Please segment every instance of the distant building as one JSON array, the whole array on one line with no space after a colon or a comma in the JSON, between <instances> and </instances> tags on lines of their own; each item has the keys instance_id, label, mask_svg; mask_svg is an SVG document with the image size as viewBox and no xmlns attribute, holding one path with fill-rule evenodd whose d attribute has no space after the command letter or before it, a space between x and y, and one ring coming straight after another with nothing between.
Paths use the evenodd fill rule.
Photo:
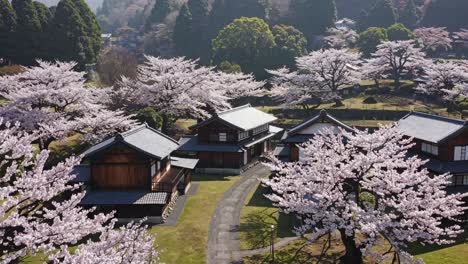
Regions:
<instances>
[{"instance_id":1,"label":"distant building","mask_svg":"<svg viewBox=\"0 0 468 264\"><path fill-rule=\"evenodd\" d=\"M276 147L274 154L277 158L283 161L299 161L302 155L302 151L300 145L309 141L316 135L325 130L323 129L332 129L333 132L338 133L342 129L351 132L355 130L332 116L324 110L321 110L319 114L288 130L284 132L281 138L281 144Z\"/></svg>"},{"instance_id":2,"label":"distant building","mask_svg":"<svg viewBox=\"0 0 468 264\"><path fill-rule=\"evenodd\" d=\"M196 157L199 161L196 171L207 173L219 173L238 174L249 166L267 152L273 150L272 138L282 131L283 129L270 125L277 119L272 115L263 112L249 105L246 105L215 114L210 118L197 124L193 128L195 135L182 137L179 142L180 144L179 152Z\"/></svg>"},{"instance_id":3,"label":"distant building","mask_svg":"<svg viewBox=\"0 0 468 264\"><path fill-rule=\"evenodd\" d=\"M82 182L87 185L87 192L81 204L85 206L97 206L99 210L108 211L116 210L118 218L135 218L148 217L153 222L159 223L165 220L178 196L184 194L190 185L192 171L199 160L175 157L171 155L179 146L178 142L145 124L127 132L121 133L94 146L84 152L84 165L76 166L75 171L77 177L75 181Z\"/></svg>"},{"instance_id":4,"label":"distant building","mask_svg":"<svg viewBox=\"0 0 468 264\"><path fill-rule=\"evenodd\" d=\"M453 175L451 191L462 192L468 191L468 122L463 120L458 120L440 116L417 112L411 112L397 123L397 127L404 135L414 138L415 145L412 150L413 154L417 154L423 159L428 159L426 166L428 170L434 174L440 174L449 173Z\"/></svg>"}]
</instances>

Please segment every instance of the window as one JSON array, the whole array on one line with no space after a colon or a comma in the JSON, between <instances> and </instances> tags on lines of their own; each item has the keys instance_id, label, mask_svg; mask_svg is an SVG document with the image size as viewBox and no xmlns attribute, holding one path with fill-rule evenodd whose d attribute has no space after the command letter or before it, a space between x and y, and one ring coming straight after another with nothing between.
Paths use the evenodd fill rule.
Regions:
<instances>
[{"instance_id":1,"label":"window","mask_svg":"<svg viewBox=\"0 0 468 264\"><path fill-rule=\"evenodd\" d=\"M459 186L464 185L468 185L468 175L457 175L452 177L455 178L453 186L454 185Z\"/></svg>"},{"instance_id":2,"label":"window","mask_svg":"<svg viewBox=\"0 0 468 264\"><path fill-rule=\"evenodd\" d=\"M438 155L438 146L433 144L423 143L422 144L421 148L423 152L429 153L433 155Z\"/></svg>"},{"instance_id":3,"label":"window","mask_svg":"<svg viewBox=\"0 0 468 264\"><path fill-rule=\"evenodd\" d=\"M255 135L263 132L267 130L268 130L269 126L268 124L264 125L263 125L254 129L253 130L253 134Z\"/></svg>"},{"instance_id":4,"label":"window","mask_svg":"<svg viewBox=\"0 0 468 264\"><path fill-rule=\"evenodd\" d=\"M241 140L245 139L249 137L249 131L244 131L246 132L239 132L238 137L239 140Z\"/></svg>"},{"instance_id":5,"label":"window","mask_svg":"<svg viewBox=\"0 0 468 264\"><path fill-rule=\"evenodd\" d=\"M151 170L151 176L154 176L156 173L156 163L154 163L153 165L152 163Z\"/></svg>"},{"instance_id":6,"label":"window","mask_svg":"<svg viewBox=\"0 0 468 264\"><path fill-rule=\"evenodd\" d=\"M219 133L219 141L222 142L226 142L227 140L227 133Z\"/></svg>"},{"instance_id":7,"label":"window","mask_svg":"<svg viewBox=\"0 0 468 264\"><path fill-rule=\"evenodd\" d=\"M454 149L454 159L455 161L468 160L468 146L456 146Z\"/></svg>"}]
</instances>

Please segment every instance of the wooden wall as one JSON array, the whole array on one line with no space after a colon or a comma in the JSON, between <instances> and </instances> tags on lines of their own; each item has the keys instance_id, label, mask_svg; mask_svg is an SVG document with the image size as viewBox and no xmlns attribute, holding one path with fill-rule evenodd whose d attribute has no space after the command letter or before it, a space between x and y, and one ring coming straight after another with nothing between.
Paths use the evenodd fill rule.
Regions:
<instances>
[{"instance_id":1,"label":"wooden wall","mask_svg":"<svg viewBox=\"0 0 468 264\"><path fill-rule=\"evenodd\" d=\"M149 158L142 155L136 151L124 145L117 145L100 153L91 159L91 171L93 186L100 189L142 189L149 190L151 185L150 168L151 162Z\"/></svg>"},{"instance_id":2,"label":"wooden wall","mask_svg":"<svg viewBox=\"0 0 468 264\"><path fill-rule=\"evenodd\" d=\"M439 151L440 159L446 161L453 161L454 159L454 150L455 146L467 146L468 144L468 129L465 130L465 131L458 135L454 137L449 139L448 141L443 143L439 148Z\"/></svg>"},{"instance_id":3,"label":"wooden wall","mask_svg":"<svg viewBox=\"0 0 468 264\"><path fill-rule=\"evenodd\" d=\"M201 168L231 168L236 169L241 168L243 160L243 153L233 153L211 152L199 152L198 155L199 162L197 166Z\"/></svg>"},{"instance_id":4,"label":"wooden wall","mask_svg":"<svg viewBox=\"0 0 468 264\"><path fill-rule=\"evenodd\" d=\"M198 134L199 142L202 143L213 143L213 141L210 141L210 135L215 135L218 140L219 133L227 133L227 141L221 143L233 143L238 141L238 132L237 130L222 123L217 121L213 121L213 122L199 128L198 129ZM218 142L216 139L215 143Z\"/></svg>"}]
</instances>

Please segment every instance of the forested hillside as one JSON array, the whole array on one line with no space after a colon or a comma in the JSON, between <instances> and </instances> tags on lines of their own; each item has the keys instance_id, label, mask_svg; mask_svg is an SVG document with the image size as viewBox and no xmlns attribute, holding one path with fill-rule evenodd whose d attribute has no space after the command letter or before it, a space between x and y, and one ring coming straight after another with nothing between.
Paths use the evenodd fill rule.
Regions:
<instances>
[{"instance_id":1,"label":"forested hillside","mask_svg":"<svg viewBox=\"0 0 468 264\"><path fill-rule=\"evenodd\" d=\"M85 1L92 10L95 11L102 5L103 0L87 0ZM60 0L38 0L38 2L40 2L44 4L49 7L54 6L56 6Z\"/></svg>"}]
</instances>

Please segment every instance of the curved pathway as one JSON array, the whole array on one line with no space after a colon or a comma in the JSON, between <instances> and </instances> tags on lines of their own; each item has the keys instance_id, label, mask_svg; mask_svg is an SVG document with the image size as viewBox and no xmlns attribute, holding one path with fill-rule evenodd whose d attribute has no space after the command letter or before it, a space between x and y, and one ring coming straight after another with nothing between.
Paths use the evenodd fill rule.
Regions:
<instances>
[{"instance_id":1,"label":"curved pathway","mask_svg":"<svg viewBox=\"0 0 468 264\"><path fill-rule=\"evenodd\" d=\"M269 174L269 170L263 165L259 164L243 173L242 178L237 181L224 195L222 199L218 204L210 223L207 250L207 264L219 264L236 263L241 256L239 253L240 249L238 228L240 224L240 213L246 199L250 193L257 184L259 180Z\"/></svg>"}]
</instances>

